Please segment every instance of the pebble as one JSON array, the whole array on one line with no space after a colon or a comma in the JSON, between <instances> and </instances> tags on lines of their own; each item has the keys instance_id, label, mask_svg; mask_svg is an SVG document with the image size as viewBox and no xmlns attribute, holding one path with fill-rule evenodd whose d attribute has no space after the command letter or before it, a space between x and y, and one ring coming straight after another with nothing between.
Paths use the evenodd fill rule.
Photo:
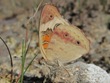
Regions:
<instances>
[{"instance_id":1,"label":"pebble","mask_svg":"<svg viewBox=\"0 0 110 83\"><path fill-rule=\"evenodd\" d=\"M76 63L65 66L67 67L63 66L65 67L61 67L54 69L53 67L53 70L51 70L50 78L52 81L53 82L69 83L110 83L110 75L104 70L100 68L100 67L93 64L88 64L81 62L76 62Z\"/></svg>"}]
</instances>

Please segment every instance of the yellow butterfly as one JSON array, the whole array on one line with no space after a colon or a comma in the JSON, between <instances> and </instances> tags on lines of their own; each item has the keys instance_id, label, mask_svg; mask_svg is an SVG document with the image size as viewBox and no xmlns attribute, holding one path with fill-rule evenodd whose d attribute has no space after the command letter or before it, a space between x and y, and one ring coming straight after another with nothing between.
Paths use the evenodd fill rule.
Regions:
<instances>
[{"instance_id":1,"label":"yellow butterfly","mask_svg":"<svg viewBox=\"0 0 110 83\"><path fill-rule=\"evenodd\" d=\"M85 54L89 52L90 46L89 47L90 42L89 41L86 37L84 33L78 28L75 26L70 25L67 21L63 19L58 10L54 5L50 4L46 4L43 9L41 15L40 24L39 35L39 39L40 49L43 56L45 60L54 61L54 60L58 60L63 63L72 62L70 61L75 60Z\"/></svg>"}]
</instances>

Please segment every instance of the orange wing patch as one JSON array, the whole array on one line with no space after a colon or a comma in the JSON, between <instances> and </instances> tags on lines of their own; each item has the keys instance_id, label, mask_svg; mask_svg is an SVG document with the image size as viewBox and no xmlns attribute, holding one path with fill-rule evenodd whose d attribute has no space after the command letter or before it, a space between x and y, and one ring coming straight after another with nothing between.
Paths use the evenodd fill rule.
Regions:
<instances>
[{"instance_id":1,"label":"orange wing patch","mask_svg":"<svg viewBox=\"0 0 110 83\"><path fill-rule=\"evenodd\" d=\"M44 50L45 49L48 47L48 43L44 43L43 46Z\"/></svg>"},{"instance_id":2,"label":"orange wing patch","mask_svg":"<svg viewBox=\"0 0 110 83\"><path fill-rule=\"evenodd\" d=\"M45 49L47 48L49 43L51 40L52 35L52 31L51 30L47 30L46 33L45 31L42 37L44 50Z\"/></svg>"},{"instance_id":3,"label":"orange wing patch","mask_svg":"<svg viewBox=\"0 0 110 83\"><path fill-rule=\"evenodd\" d=\"M43 40L43 46L45 50L47 48L49 43L51 40L52 34L47 34L42 36L44 37L42 38Z\"/></svg>"}]
</instances>

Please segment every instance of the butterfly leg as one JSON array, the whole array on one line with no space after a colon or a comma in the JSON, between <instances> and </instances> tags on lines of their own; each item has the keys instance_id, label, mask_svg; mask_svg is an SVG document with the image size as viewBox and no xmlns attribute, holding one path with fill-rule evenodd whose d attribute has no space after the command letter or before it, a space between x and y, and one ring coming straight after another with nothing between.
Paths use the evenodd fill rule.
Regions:
<instances>
[{"instance_id":1,"label":"butterfly leg","mask_svg":"<svg viewBox=\"0 0 110 83\"><path fill-rule=\"evenodd\" d=\"M62 68L61 67L67 72L70 77L71 75L64 65L65 64L63 64L58 60L56 60L56 62L58 66L58 67Z\"/></svg>"}]
</instances>

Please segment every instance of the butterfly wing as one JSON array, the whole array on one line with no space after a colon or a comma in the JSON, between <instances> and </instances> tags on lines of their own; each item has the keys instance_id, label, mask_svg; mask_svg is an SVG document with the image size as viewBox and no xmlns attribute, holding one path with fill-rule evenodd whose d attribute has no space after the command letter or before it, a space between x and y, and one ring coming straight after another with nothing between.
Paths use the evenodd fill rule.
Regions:
<instances>
[{"instance_id":1,"label":"butterfly wing","mask_svg":"<svg viewBox=\"0 0 110 83\"><path fill-rule=\"evenodd\" d=\"M43 9L41 13L40 25L39 32L39 39L40 49L43 56L47 61L45 50L43 46L48 46L48 42L47 44L43 44L43 41L50 41L47 39L52 39L50 38L46 38L49 36L45 35L47 36L43 36L44 32L46 34L49 32L45 30L50 30L48 29L53 30L54 26L57 24L64 24L69 25L61 16L58 10L54 5L50 4L46 4Z\"/></svg>"},{"instance_id":2,"label":"butterfly wing","mask_svg":"<svg viewBox=\"0 0 110 83\"><path fill-rule=\"evenodd\" d=\"M58 11L56 7L50 4L46 4L48 5L45 5L42 11L40 25L39 35L40 48L42 54L45 59L48 60L55 61L53 60L57 59L63 63L69 62L76 59L80 57L84 54L86 54L89 50L89 41L85 36L83 32L76 27L74 26L69 25L69 23L62 18Z\"/></svg>"}]
</instances>

